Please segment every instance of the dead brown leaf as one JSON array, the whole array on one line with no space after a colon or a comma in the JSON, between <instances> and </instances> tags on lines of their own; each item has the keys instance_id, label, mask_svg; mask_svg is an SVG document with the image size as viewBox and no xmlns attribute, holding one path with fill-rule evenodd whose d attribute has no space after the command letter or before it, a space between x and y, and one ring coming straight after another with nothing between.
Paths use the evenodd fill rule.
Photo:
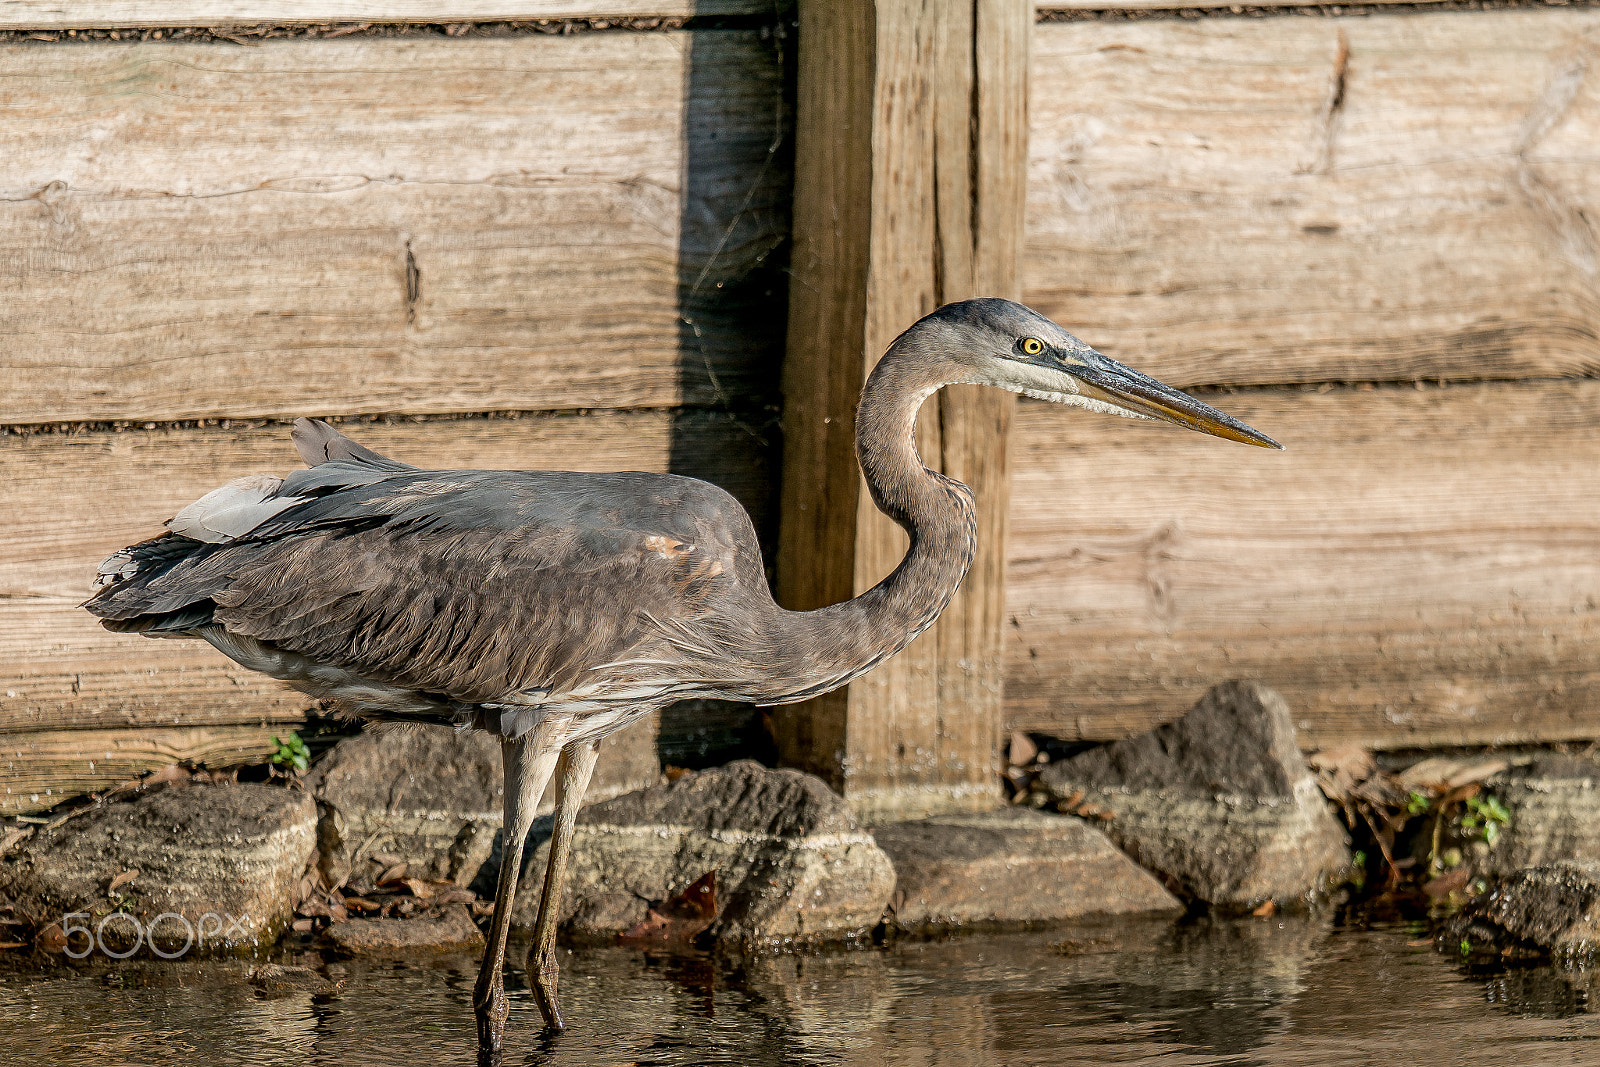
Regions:
<instances>
[{"instance_id":1,"label":"dead brown leaf","mask_svg":"<svg viewBox=\"0 0 1600 1067\"><path fill-rule=\"evenodd\" d=\"M1482 785L1478 782L1474 781L1463 785L1453 788L1440 799L1436 806L1440 809L1447 809L1453 805L1464 801L1481 793Z\"/></svg>"},{"instance_id":2,"label":"dead brown leaf","mask_svg":"<svg viewBox=\"0 0 1600 1067\"><path fill-rule=\"evenodd\" d=\"M112 878L108 888L108 893L114 893L123 886L132 882L140 876L141 871L137 869L129 869L123 871Z\"/></svg>"},{"instance_id":3,"label":"dead brown leaf","mask_svg":"<svg viewBox=\"0 0 1600 1067\"><path fill-rule=\"evenodd\" d=\"M1433 878L1422 886L1423 892L1433 899L1441 899L1466 888L1471 879L1472 872L1470 868L1464 865Z\"/></svg>"},{"instance_id":4,"label":"dead brown leaf","mask_svg":"<svg viewBox=\"0 0 1600 1067\"><path fill-rule=\"evenodd\" d=\"M649 909L644 919L618 937L625 943L688 943L710 926L716 914L716 874L714 870L703 875L680 893Z\"/></svg>"},{"instance_id":5,"label":"dead brown leaf","mask_svg":"<svg viewBox=\"0 0 1600 1067\"><path fill-rule=\"evenodd\" d=\"M404 861L400 861L384 871L376 881L380 885L398 883L403 881L408 869L408 864Z\"/></svg>"},{"instance_id":6,"label":"dead brown leaf","mask_svg":"<svg viewBox=\"0 0 1600 1067\"><path fill-rule=\"evenodd\" d=\"M178 763L171 763L151 773L139 781L146 788L157 785L187 782L191 776L191 772Z\"/></svg>"},{"instance_id":7,"label":"dead brown leaf","mask_svg":"<svg viewBox=\"0 0 1600 1067\"><path fill-rule=\"evenodd\" d=\"M1397 784L1405 791L1426 791L1438 794L1448 791L1450 779L1464 770L1466 766L1462 761L1445 756L1436 756L1422 760L1397 774Z\"/></svg>"},{"instance_id":8,"label":"dead brown leaf","mask_svg":"<svg viewBox=\"0 0 1600 1067\"><path fill-rule=\"evenodd\" d=\"M1106 820L1111 820L1115 818L1115 812L1091 803L1083 803L1071 809L1072 814L1091 819Z\"/></svg>"},{"instance_id":9,"label":"dead brown leaf","mask_svg":"<svg viewBox=\"0 0 1600 1067\"><path fill-rule=\"evenodd\" d=\"M1372 778L1377 772L1376 760L1364 746L1352 743L1335 746L1320 750L1307 757L1307 763L1315 771L1319 786L1328 798L1338 804L1349 806L1358 798L1357 787Z\"/></svg>"},{"instance_id":10,"label":"dead brown leaf","mask_svg":"<svg viewBox=\"0 0 1600 1067\"><path fill-rule=\"evenodd\" d=\"M1491 760L1482 760L1468 765L1449 777L1447 783L1451 789L1459 789L1471 784L1480 783L1503 772L1509 768L1509 762L1500 758Z\"/></svg>"},{"instance_id":11,"label":"dead brown leaf","mask_svg":"<svg viewBox=\"0 0 1600 1067\"><path fill-rule=\"evenodd\" d=\"M41 950L53 953L63 952L68 940L60 923L53 923L41 929L35 936L35 943Z\"/></svg>"}]
</instances>

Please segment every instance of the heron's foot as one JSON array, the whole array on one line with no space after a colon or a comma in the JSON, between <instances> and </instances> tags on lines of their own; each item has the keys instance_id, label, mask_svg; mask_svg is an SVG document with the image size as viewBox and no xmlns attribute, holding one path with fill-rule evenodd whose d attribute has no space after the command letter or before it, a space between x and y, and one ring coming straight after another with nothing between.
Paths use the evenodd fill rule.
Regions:
<instances>
[{"instance_id":1,"label":"heron's foot","mask_svg":"<svg viewBox=\"0 0 1600 1067\"><path fill-rule=\"evenodd\" d=\"M566 1028L560 1009L558 993L559 967L552 952L548 954L540 953L530 962L529 975L533 993L548 1030L561 1031Z\"/></svg>"}]
</instances>

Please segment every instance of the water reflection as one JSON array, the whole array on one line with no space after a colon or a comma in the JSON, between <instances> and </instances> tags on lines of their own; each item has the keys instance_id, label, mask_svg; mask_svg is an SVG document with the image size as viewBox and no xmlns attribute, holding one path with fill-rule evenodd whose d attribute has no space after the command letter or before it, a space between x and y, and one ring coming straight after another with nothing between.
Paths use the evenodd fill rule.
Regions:
<instances>
[{"instance_id":1,"label":"water reflection","mask_svg":"<svg viewBox=\"0 0 1600 1067\"><path fill-rule=\"evenodd\" d=\"M941 940L904 940L889 946L800 956L730 959L657 955L621 947L584 950L567 957L563 990L573 1031L550 1043L537 1038L538 1013L522 989L514 989L508 1063L561 1065L837 1065L841 1067L1073 1067L1080 1064L1257 1065L1391 1064L1404 1062L1581 1064L1600 1062L1600 1029L1586 1010L1591 973L1528 967L1476 980L1402 930L1346 930L1317 919L1137 921ZM263 996L247 983L247 963L120 965L115 971L0 971L0 1062L76 1065L249 1063L255 1065L471 1064L473 958L450 957L404 963L333 962L301 958L345 982L339 994Z\"/></svg>"}]
</instances>

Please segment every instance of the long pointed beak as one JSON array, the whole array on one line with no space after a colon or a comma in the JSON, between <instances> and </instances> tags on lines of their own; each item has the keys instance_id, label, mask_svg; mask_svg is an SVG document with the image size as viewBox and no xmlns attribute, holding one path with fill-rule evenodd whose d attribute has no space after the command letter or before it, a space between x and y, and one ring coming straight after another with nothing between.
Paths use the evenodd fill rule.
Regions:
<instances>
[{"instance_id":1,"label":"long pointed beak","mask_svg":"<svg viewBox=\"0 0 1600 1067\"><path fill-rule=\"evenodd\" d=\"M1092 350L1086 353L1081 351L1073 355L1085 357L1081 363L1064 368L1078 382L1081 394L1138 414L1183 426L1211 435L1248 444L1282 450L1284 446L1242 422L1182 392Z\"/></svg>"}]
</instances>

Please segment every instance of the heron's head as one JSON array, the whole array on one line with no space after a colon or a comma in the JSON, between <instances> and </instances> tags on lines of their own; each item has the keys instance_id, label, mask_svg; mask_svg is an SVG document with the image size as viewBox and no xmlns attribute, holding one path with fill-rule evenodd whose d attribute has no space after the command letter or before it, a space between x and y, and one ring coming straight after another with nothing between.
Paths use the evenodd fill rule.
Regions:
<instances>
[{"instance_id":1,"label":"heron's head","mask_svg":"<svg viewBox=\"0 0 1600 1067\"><path fill-rule=\"evenodd\" d=\"M918 322L896 343L923 357L937 359L949 375L959 381L993 386L1037 398L1127 417L1159 419L1234 441L1280 449L1282 445L1221 411L1103 355L1044 316L1020 304L999 298L982 298L948 304Z\"/></svg>"}]
</instances>

